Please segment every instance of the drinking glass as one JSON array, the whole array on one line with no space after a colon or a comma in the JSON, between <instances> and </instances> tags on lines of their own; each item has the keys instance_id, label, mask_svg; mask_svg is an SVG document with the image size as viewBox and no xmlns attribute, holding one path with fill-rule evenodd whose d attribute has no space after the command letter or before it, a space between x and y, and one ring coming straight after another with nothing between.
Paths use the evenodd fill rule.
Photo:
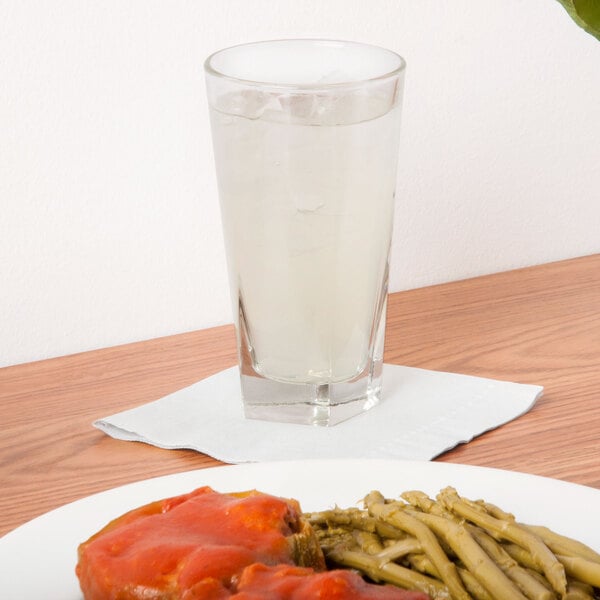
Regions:
<instances>
[{"instance_id":1,"label":"drinking glass","mask_svg":"<svg viewBox=\"0 0 600 600\"><path fill-rule=\"evenodd\" d=\"M405 61L394 52L376 46L346 41L297 39L248 43L218 51L206 59L205 67L212 136L238 348L243 406L247 418L331 426L374 407L380 399L388 275L398 154L400 116Z\"/></svg>"}]
</instances>

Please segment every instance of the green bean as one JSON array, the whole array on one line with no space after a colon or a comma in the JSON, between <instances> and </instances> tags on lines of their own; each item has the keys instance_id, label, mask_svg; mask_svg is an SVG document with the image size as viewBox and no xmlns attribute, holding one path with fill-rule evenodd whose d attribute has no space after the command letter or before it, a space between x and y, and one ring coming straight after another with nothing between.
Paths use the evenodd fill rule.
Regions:
<instances>
[{"instance_id":1,"label":"green bean","mask_svg":"<svg viewBox=\"0 0 600 600\"><path fill-rule=\"evenodd\" d=\"M382 495L378 492L371 492L365 499L365 504L369 512L373 516L380 518L396 527L405 531L417 538L420 542L424 551L429 557L439 572L442 580L446 584L454 600L471 600L460 579L455 566L448 558L441 547L436 537L429 527L402 510L397 503L387 505Z\"/></svg>"},{"instance_id":2,"label":"green bean","mask_svg":"<svg viewBox=\"0 0 600 600\"><path fill-rule=\"evenodd\" d=\"M557 558L563 564L568 575L587 584L600 588L600 564L580 557L558 555Z\"/></svg>"},{"instance_id":3,"label":"green bean","mask_svg":"<svg viewBox=\"0 0 600 600\"><path fill-rule=\"evenodd\" d=\"M498 519L510 522L515 522L515 518L513 514L507 512L495 505L491 503L480 500L475 502L475 504L479 505L484 511Z\"/></svg>"},{"instance_id":4,"label":"green bean","mask_svg":"<svg viewBox=\"0 0 600 600\"><path fill-rule=\"evenodd\" d=\"M438 494L438 500L449 510L485 529L491 535L497 538L511 541L526 548L530 553L536 563L544 573L554 588L561 596L566 594L566 577L564 567L539 537L512 521L500 520L486 512L474 508L462 500L453 488L447 487Z\"/></svg>"},{"instance_id":5,"label":"green bean","mask_svg":"<svg viewBox=\"0 0 600 600\"><path fill-rule=\"evenodd\" d=\"M443 508L440 504L436 502L424 493L420 491L408 491L402 493L401 497L412 506L426 512L447 518L455 519L455 516L451 513Z\"/></svg>"},{"instance_id":6,"label":"green bean","mask_svg":"<svg viewBox=\"0 0 600 600\"><path fill-rule=\"evenodd\" d=\"M537 562L533 558L529 551L521 546L513 543L504 543L502 545L505 551L520 564L532 570L541 571Z\"/></svg>"},{"instance_id":7,"label":"green bean","mask_svg":"<svg viewBox=\"0 0 600 600\"><path fill-rule=\"evenodd\" d=\"M313 513L307 513L306 516L311 524L315 525L332 524L340 525L371 532L376 532L383 538L400 539L405 535L402 531L386 523L372 517L366 511L354 508L350 509L335 509Z\"/></svg>"},{"instance_id":8,"label":"green bean","mask_svg":"<svg viewBox=\"0 0 600 600\"><path fill-rule=\"evenodd\" d=\"M581 542L559 534L543 526L529 525L523 524L521 525L539 536L552 551L556 554L575 556L580 556L589 560L600 563L600 554Z\"/></svg>"},{"instance_id":9,"label":"green bean","mask_svg":"<svg viewBox=\"0 0 600 600\"><path fill-rule=\"evenodd\" d=\"M482 530L476 527L469 527L469 530L477 542L503 571L509 579L511 579L529 600L555 600L556 596L553 592L543 585L535 578L529 574L525 568L520 566L494 539Z\"/></svg>"},{"instance_id":10,"label":"green bean","mask_svg":"<svg viewBox=\"0 0 600 600\"><path fill-rule=\"evenodd\" d=\"M593 600L595 599L593 588L590 586L577 581L569 581L567 585L567 592L565 596L565 600Z\"/></svg>"},{"instance_id":11,"label":"green bean","mask_svg":"<svg viewBox=\"0 0 600 600\"><path fill-rule=\"evenodd\" d=\"M377 555L384 550L383 546L379 537L374 533L358 530L353 533L354 538L363 552L372 555Z\"/></svg>"},{"instance_id":12,"label":"green bean","mask_svg":"<svg viewBox=\"0 0 600 600\"><path fill-rule=\"evenodd\" d=\"M467 590L475 600L494 600L491 594L486 590L469 570L462 567L458 567L458 572L462 580L464 585Z\"/></svg>"},{"instance_id":13,"label":"green bean","mask_svg":"<svg viewBox=\"0 0 600 600\"><path fill-rule=\"evenodd\" d=\"M441 579L439 572L429 558L424 554L411 554L407 556L408 563L415 569L420 572L429 575L438 579Z\"/></svg>"},{"instance_id":14,"label":"green bean","mask_svg":"<svg viewBox=\"0 0 600 600\"><path fill-rule=\"evenodd\" d=\"M364 508L335 509L306 514L329 564L356 569L375 581L390 583L401 587L425 592L434 600L554 600L600 600L600 554L582 543L552 531L546 527L521 523L510 513L489 502L461 497L454 488L448 487L440 491L435 500L419 490L403 492L400 500L387 499L380 492L371 492L364 500Z\"/></svg>"},{"instance_id":15,"label":"green bean","mask_svg":"<svg viewBox=\"0 0 600 600\"><path fill-rule=\"evenodd\" d=\"M387 546L376 555L378 559L383 562L392 562L409 554L422 553L422 545L415 537L407 537Z\"/></svg>"},{"instance_id":16,"label":"green bean","mask_svg":"<svg viewBox=\"0 0 600 600\"><path fill-rule=\"evenodd\" d=\"M528 567L521 564L529 574L531 576L535 578L538 582L549 590L553 592L553 588L546 578L545 578L543 574L533 568ZM502 546L506 549L504 545Z\"/></svg>"},{"instance_id":17,"label":"green bean","mask_svg":"<svg viewBox=\"0 0 600 600\"><path fill-rule=\"evenodd\" d=\"M440 581L394 563L380 564L377 558L361 552L342 550L334 550L327 555L328 559L339 565L359 570L369 576L373 581L391 583L402 588L421 591L429 595L432 599L446 600L451 597L448 588Z\"/></svg>"},{"instance_id":18,"label":"green bean","mask_svg":"<svg viewBox=\"0 0 600 600\"><path fill-rule=\"evenodd\" d=\"M490 558L472 537L466 528L455 522L436 515L408 511L411 515L420 520L438 535L444 538L465 566L475 577L487 591L500 600L528 600L514 584Z\"/></svg>"}]
</instances>

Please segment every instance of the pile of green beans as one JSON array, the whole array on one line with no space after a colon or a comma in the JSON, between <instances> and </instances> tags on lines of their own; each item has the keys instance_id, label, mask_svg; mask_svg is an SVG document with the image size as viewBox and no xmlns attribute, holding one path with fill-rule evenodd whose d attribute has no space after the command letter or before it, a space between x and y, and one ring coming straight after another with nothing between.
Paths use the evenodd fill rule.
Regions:
<instances>
[{"instance_id":1,"label":"pile of green beans","mask_svg":"<svg viewBox=\"0 0 600 600\"><path fill-rule=\"evenodd\" d=\"M432 599L471 600L592 600L600 598L600 554L580 542L558 534L545 527L518 523L514 516L483 500L473 501L460 496L454 488L446 487L433 499L419 491L404 492L398 500L388 499L375 490L364 498L364 508L334 509L306 515L317 534L319 542L330 566L356 569L371 580L427 593Z\"/></svg>"}]
</instances>

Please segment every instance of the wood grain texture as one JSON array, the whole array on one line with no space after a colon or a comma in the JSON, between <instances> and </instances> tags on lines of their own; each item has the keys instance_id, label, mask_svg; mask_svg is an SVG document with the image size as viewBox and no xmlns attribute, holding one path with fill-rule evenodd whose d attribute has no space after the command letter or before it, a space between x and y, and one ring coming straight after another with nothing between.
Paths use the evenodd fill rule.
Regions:
<instances>
[{"instance_id":1,"label":"wood grain texture","mask_svg":"<svg viewBox=\"0 0 600 600\"><path fill-rule=\"evenodd\" d=\"M388 321L389 341L386 358L389 362L540 385L544 385L544 395L528 414L443 455L438 460L502 468L549 476L600 488L600 254L584 258L556 263L392 295Z\"/></svg>"},{"instance_id":2,"label":"wood grain texture","mask_svg":"<svg viewBox=\"0 0 600 600\"><path fill-rule=\"evenodd\" d=\"M600 254L390 295L387 326L386 362L543 385L545 394L529 413L443 455L437 460L503 468L559 478L600 488ZM191 451L162 450L145 444L113 440L91 427L92 420L157 399L236 363L233 327L226 326L0 369L0 535L36 516L65 503L116 486L150 477L222 464L207 456Z\"/></svg>"}]
</instances>

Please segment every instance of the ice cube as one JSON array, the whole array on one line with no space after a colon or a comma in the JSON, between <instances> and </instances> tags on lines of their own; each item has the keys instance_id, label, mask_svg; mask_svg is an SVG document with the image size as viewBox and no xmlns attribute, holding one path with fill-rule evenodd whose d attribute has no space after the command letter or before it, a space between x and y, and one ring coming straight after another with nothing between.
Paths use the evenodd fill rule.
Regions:
<instances>
[{"instance_id":1,"label":"ice cube","mask_svg":"<svg viewBox=\"0 0 600 600\"><path fill-rule=\"evenodd\" d=\"M246 89L239 91L226 93L219 98L219 110L231 115L241 116L250 119L256 119L260 118L269 105L274 101L274 95L266 91L250 89Z\"/></svg>"},{"instance_id":2,"label":"ice cube","mask_svg":"<svg viewBox=\"0 0 600 600\"><path fill-rule=\"evenodd\" d=\"M313 92L304 91L296 93L279 95L279 102L282 113L286 116L285 120L290 123L308 125L322 125L337 121L336 112L336 106L340 96L334 92L327 91L319 92Z\"/></svg>"},{"instance_id":3,"label":"ice cube","mask_svg":"<svg viewBox=\"0 0 600 600\"><path fill-rule=\"evenodd\" d=\"M314 113L316 104L316 95L304 92L284 94L279 95L278 100L282 111L288 115L291 122L308 122Z\"/></svg>"}]
</instances>

